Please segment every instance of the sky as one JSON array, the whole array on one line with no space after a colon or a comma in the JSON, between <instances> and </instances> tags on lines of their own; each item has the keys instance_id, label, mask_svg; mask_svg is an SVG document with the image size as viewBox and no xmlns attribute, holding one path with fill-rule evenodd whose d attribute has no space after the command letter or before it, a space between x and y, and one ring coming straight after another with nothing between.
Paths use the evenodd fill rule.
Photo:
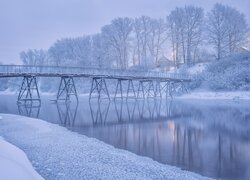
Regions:
<instances>
[{"instance_id":1,"label":"sky","mask_svg":"<svg viewBox=\"0 0 250 180\"><path fill-rule=\"evenodd\" d=\"M143 15L149 16L154 18L165 17L176 7L182 7L186 5L194 5L203 7L205 11L209 11L213 6L217 2L234 7L246 15L247 22L250 24L250 13L249 9L250 5L250 0L0 0L0 63L7 64L21 64L19 56L20 52L30 49L48 49L58 39L69 37L74 37L98 33L102 26L110 23L112 19L119 17L139 17Z\"/></svg>"}]
</instances>

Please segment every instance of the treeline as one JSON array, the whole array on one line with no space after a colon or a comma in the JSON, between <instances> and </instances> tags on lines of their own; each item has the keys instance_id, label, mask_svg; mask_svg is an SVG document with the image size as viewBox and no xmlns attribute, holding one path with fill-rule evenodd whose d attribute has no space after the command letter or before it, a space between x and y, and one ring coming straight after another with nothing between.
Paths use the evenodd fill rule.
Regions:
<instances>
[{"instance_id":1,"label":"treeline","mask_svg":"<svg viewBox=\"0 0 250 180\"><path fill-rule=\"evenodd\" d=\"M160 60L164 56L173 61L174 66L178 68L182 64L190 65L200 61L213 58L218 60L239 51L247 42L248 32L248 26L246 22L245 16L234 8L220 4L215 4L212 10L205 14L203 8L192 6L178 7L172 11L166 18L155 19L145 16L133 19L131 18L116 18L109 24L102 27L101 32L97 34L74 38L65 38L57 41L47 50L30 50L21 52L20 57L22 61L25 65L36 65L71 66L108 68L108 67L124 69L131 68L155 68L159 66Z\"/></svg>"}]
</instances>

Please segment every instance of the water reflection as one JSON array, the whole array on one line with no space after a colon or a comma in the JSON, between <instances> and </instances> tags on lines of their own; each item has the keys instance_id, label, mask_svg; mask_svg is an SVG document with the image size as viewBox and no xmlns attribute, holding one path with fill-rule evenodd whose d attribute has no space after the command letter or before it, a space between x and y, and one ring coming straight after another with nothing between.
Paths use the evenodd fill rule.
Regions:
<instances>
[{"instance_id":1,"label":"water reflection","mask_svg":"<svg viewBox=\"0 0 250 180\"><path fill-rule=\"evenodd\" d=\"M225 179L250 179L250 102L243 104L237 104L229 102L224 103L220 102L216 103L206 102L164 101L150 99L145 101L141 100L119 100L113 101L103 100L99 103L96 101L88 101L88 99L81 98L78 104L71 103L67 104L56 104L46 103L41 106L41 110L36 108L18 107L19 111L28 116L31 114L36 117L35 109L40 111L39 118L65 126L71 130L99 139L118 148L125 149L142 156L147 156L161 163L174 165L210 177ZM13 104L8 103L8 98L5 103L0 102L0 109L8 113L13 111ZM32 113L29 112L32 108Z\"/></svg>"},{"instance_id":2,"label":"water reflection","mask_svg":"<svg viewBox=\"0 0 250 180\"><path fill-rule=\"evenodd\" d=\"M214 134L212 140L208 137L200 130L192 129L188 129L178 126L174 129L173 152L173 159L172 164L180 166L186 168L184 169L195 171L205 175L210 175L209 171L214 171L212 176L218 178L236 179L240 175L244 174L245 169L240 166L241 163L238 163L237 155L239 158L240 152L238 155L238 148L237 144L223 135L223 133L218 133ZM204 144L204 141L211 141L210 147L206 148L206 144Z\"/></svg>"},{"instance_id":3,"label":"water reflection","mask_svg":"<svg viewBox=\"0 0 250 180\"><path fill-rule=\"evenodd\" d=\"M110 101L109 100L105 102L106 101L100 101L96 102L96 101L89 100L89 104L91 116L93 124L93 126L100 125L105 125L105 124L107 117L110 105Z\"/></svg>"},{"instance_id":4,"label":"water reflection","mask_svg":"<svg viewBox=\"0 0 250 180\"><path fill-rule=\"evenodd\" d=\"M60 102L62 103L57 102L56 104L59 117L60 121L59 125L60 124L66 126L74 126L77 113L78 107L78 101L74 102L68 101L64 101L66 102Z\"/></svg>"},{"instance_id":5,"label":"water reflection","mask_svg":"<svg viewBox=\"0 0 250 180\"><path fill-rule=\"evenodd\" d=\"M29 101L29 102L22 104L17 103L19 104L17 104L19 113L20 115L25 116L37 118L39 117L39 115L41 107L41 102L39 101Z\"/></svg>"},{"instance_id":6,"label":"water reflection","mask_svg":"<svg viewBox=\"0 0 250 180\"><path fill-rule=\"evenodd\" d=\"M250 142L249 138L250 132L249 108L242 109L215 107L199 107L187 104L176 104L171 101L166 102L158 101L123 101L114 101L114 110L111 108L111 113L117 117L117 122L109 122L98 124L104 126L95 129L89 128L82 131L86 135L100 139L119 148L128 150L143 156L147 156L165 164L170 164L211 177L226 179L248 179L250 167ZM105 112L105 119L109 115ZM100 109L102 107L96 106Z\"/></svg>"},{"instance_id":7,"label":"water reflection","mask_svg":"<svg viewBox=\"0 0 250 180\"><path fill-rule=\"evenodd\" d=\"M89 101L90 112L93 125L97 126L101 126L114 125L128 123L136 123L140 122L142 123L146 122L161 121L165 121L166 119L171 117L172 113L172 101L165 101L165 104L161 101L147 100L142 101L134 100L117 100L112 101L104 100L97 103L93 100Z\"/></svg>"}]
</instances>

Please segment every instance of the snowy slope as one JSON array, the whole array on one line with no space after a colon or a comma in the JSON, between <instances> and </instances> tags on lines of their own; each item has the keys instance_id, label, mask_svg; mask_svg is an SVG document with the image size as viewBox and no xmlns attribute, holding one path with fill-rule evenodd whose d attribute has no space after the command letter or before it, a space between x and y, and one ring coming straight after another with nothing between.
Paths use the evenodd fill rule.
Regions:
<instances>
[{"instance_id":1,"label":"snowy slope","mask_svg":"<svg viewBox=\"0 0 250 180\"><path fill-rule=\"evenodd\" d=\"M145 157L141 157L127 151L117 149L98 140L74 133L69 131L65 128L40 120L13 115L0 114L3 118L0 122L0 134L12 143L24 150L40 174L46 179L130 179L208 179L197 174L179 169L168 165L164 165Z\"/></svg>"},{"instance_id":2,"label":"snowy slope","mask_svg":"<svg viewBox=\"0 0 250 180\"><path fill-rule=\"evenodd\" d=\"M204 71L208 65L210 63L198 63L193 66L187 69L187 73L191 75L199 74L200 73Z\"/></svg>"},{"instance_id":3,"label":"snowy slope","mask_svg":"<svg viewBox=\"0 0 250 180\"><path fill-rule=\"evenodd\" d=\"M23 151L9 143L0 137L0 179L7 180L34 180L38 180L43 179L33 168L27 157Z\"/></svg>"}]
</instances>

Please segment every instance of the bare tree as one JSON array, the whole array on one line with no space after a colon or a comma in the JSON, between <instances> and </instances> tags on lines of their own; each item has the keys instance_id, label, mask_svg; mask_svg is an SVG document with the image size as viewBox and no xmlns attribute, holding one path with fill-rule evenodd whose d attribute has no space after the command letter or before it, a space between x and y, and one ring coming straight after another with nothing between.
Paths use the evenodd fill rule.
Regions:
<instances>
[{"instance_id":1,"label":"bare tree","mask_svg":"<svg viewBox=\"0 0 250 180\"><path fill-rule=\"evenodd\" d=\"M148 60L147 56L148 52L148 48L147 47L149 38L148 38L150 31L150 24L152 20L150 17L143 16L139 18L136 18L134 23L134 27L136 50L138 64L145 67L149 65L148 64L147 60Z\"/></svg>"},{"instance_id":2,"label":"bare tree","mask_svg":"<svg viewBox=\"0 0 250 180\"><path fill-rule=\"evenodd\" d=\"M167 29L166 22L162 19L157 19L159 20L152 19L150 23L150 28L148 38L148 45L149 51L151 55L152 58L153 56L153 61L156 66L158 63L159 58L159 54L163 47L162 47L163 45L166 41L168 36L167 33Z\"/></svg>"},{"instance_id":3,"label":"bare tree","mask_svg":"<svg viewBox=\"0 0 250 180\"><path fill-rule=\"evenodd\" d=\"M92 44L91 48L92 54L92 63L93 65L98 67L99 68L103 68L112 67L112 65L115 60L113 56L112 57L113 52L111 47L105 40L102 35L103 34L96 34L92 36Z\"/></svg>"},{"instance_id":4,"label":"bare tree","mask_svg":"<svg viewBox=\"0 0 250 180\"><path fill-rule=\"evenodd\" d=\"M241 45L245 43L247 33L248 29L246 21L244 15L240 13L235 9L228 6L225 6L221 4L215 4L213 8L208 14L207 26L209 42L213 45L216 51L217 57L217 59L221 59L222 57L235 52L239 49Z\"/></svg>"},{"instance_id":5,"label":"bare tree","mask_svg":"<svg viewBox=\"0 0 250 180\"><path fill-rule=\"evenodd\" d=\"M117 59L116 64L116 66L122 69L126 69L128 67L129 63L128 57L129 57L129 46L130 41L129 36L132 30L133 26L133 20L129 18L116 18L118 19L114 19L110 25L107 25L102 28L102 34L105 40L108 44L108 45L112 46L115 53Z\"/></svg>"},{"instance_id":6,"label":"bare tree","mask_svg":"<svg viewBox=\"0 0 250 180\"><path fill-rule=\"evenodd\" d=\"M91 61L91 40L90 36L83 36L85 37L73 38L67 38L59 40L51 47L50 47L48 51L51 63L52 64L58 66L62 65L79 66L79 65L83 67L85 66L89 66L89 65Z\"/></svg>"},{"instance_id":7,"label":"bare tree","mask_svg":"<svg viewBox=\"0 0 250 180\"><path fill-rule=\"evenodd\" d=\"M83 67L89 66L92 65L91 61L92 63L91 49L92 51L91 44L91 38L90 36L86 36L84 37L78 38L74 38L71 49L72 53L72 57L77 61L77 64Z\"/></svg>"},{"instance_id":8,"label":"bare tree","mask_svg":"<svg viewBox=\"0 0 250 180\"><path fill-rule=\"evenodd\" d=\"M34 50L22 51L20 54L20 58L24 65L41 66L47 65L47 55L45 51L41 49L42 50L38 50L34 49Z\"/></svg>"},{"instance_id":9,"label":"bare tree","mask_svg":"<svg viewBox=\"0 0 250 180\"><path fill-rule=\"evenodd\" d=\"M226 40L228 32L227 26L227 22L226 17L227 19L226 10L227 12L226 7L220 4L216 4L211 11L211 12L208 13L208 19L207 26L209 42L215 47L217 54L217 59L221 59L226 49Z\"/></svg>"},{"instance_id":10,"label":"bare tree","mask_svg":"<svg viewBox=\"0 0 250 180\"><path fill-rule=\"evenodd\" d=\"M181 62L185 63L189 65L190 64L194 61L196 51L201 42L201 38L204 16L203 9L201 8L196 7L192 6L186 6L183 8L177 8L171 12L169 16L167 17L169 29L170 29L170 34L173 54L173 58L177 67L178 67Z\"/></svg>"},{"instance_id":11,"label":"bare tree","mask_svg":"<svg viewBox=\"0 0 250 180\"><path fill-rule=\"evenodd\" d=\"M227 7L228 11L229 14L227 14L228 34L227 36L228 52L230 55L238 51L241 46L246 43L247 39L248 27L245 18L244 14L243 14L239 12L235 9L230 7Z\"/></svg>"},{"instance_id":12,"label":"bare tree","mask_svg":"<svg viewBox=\"0 0 250 180\"><path fill-rule=\"evenodd\" d=\"M204 9L191 6L186 6L185 9L185 18L184 22L186 22L185 25L186 35L187 35L186 39L186 43L187 49L186 54L187 60L186 58L187 64L189 64L194 63L191 61L194 61L196 50L201 42L202 26L203 28L204 15L203 10Z\"/></svg>"},{"instance_id":13,"label":"bare tree","mask_svg":"<svg viewBox=\"0 0 250 180\"><path fill-rule=\"evenodd\" d=\"M174 61L176 67L178 68L181 60L180 61L181 52L180 54L181 42L181 37L183 30L183 28L182 23L184 14L183 9L177 8L175 10L171 12L169 16L167 17L167 21L169 29L169 31L171 39L172 53L172 57ZM183 37L182 38L183 40Z\"/></svg>"}]
</instances>

